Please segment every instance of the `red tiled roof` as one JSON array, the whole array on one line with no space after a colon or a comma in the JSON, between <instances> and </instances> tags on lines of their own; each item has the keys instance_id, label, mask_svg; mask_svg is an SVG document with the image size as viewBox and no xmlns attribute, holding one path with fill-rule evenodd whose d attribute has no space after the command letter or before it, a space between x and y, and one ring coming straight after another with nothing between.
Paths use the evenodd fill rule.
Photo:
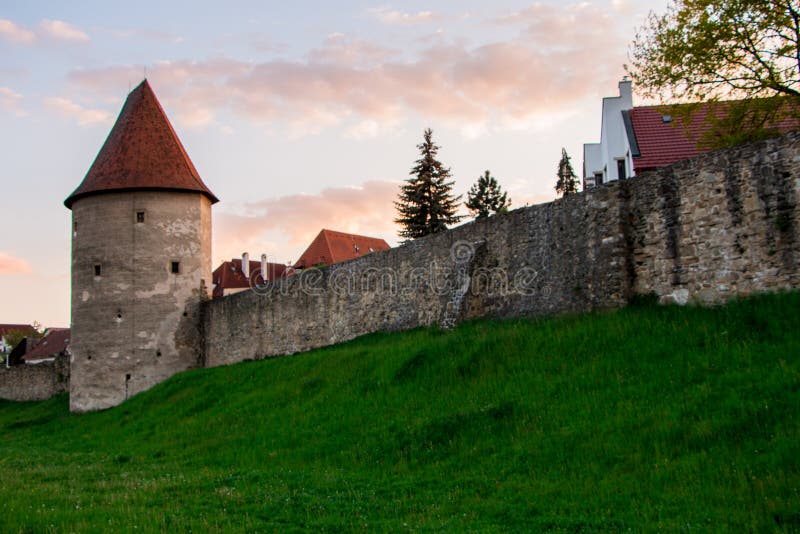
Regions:
<instances>
[{"instance_id":1,"label":"red tiled roof","mask_svg":"<svg viewBox=\"0 0 800 534\"><path fill-rule=\"evenodd\" d=\"M0 324L0 338L4 337L7 333L14 331L22 331L26 333L35 333L35 329L31 325L27 324Z\"/></svg>"},{"instance_id":2,"label":"red tiled roof","mask_svg":"<svg viewBox=\"0 0 800 534\"><path fill-rule=\"evenodd\" d=\"M702 135L710 129L709 123L704 120L706 112L699 110L693 115L691 122L688 127L680 117L673 117L672 122L664 123L663 117L670 114L668 107L662 106L634 107L630 113L633 128L639 148L640 156L633 158L635 172L639 172L648 169L666 166L681 160L686 159L699 155L702 151L696 146Z\"/></svg>"},{"instance_id":3,"label":"red tiled roof","mask_svg":"<svg viewBox=\"0 0 800 534\"><path fill-rule=\"evenodd\" d=\"M308 268L320 265L328 265L353 259L377 251L391 248L383 239L357 235L323 229L312 242L295 264L295 268Z\"/></svg>"},{"instance_id":4,"label":"red tiled roof","mask_svg":"<svg viewBox=\"0 0 800 534\"><path fill-rule=\"evenodd\" d=\"M43 338L30 350L22 357L26 361L34 361L54 357L67 349L69 345L70 332L70 328L50 328Z\"/></svg>"},{"instance_id":5,"label":"red tiled roof","mask_svg":"<svg viewBox=\"0 0 800 534\"><path fill-rule=\"evenodd\" d=\"M242 271L242 259L231 259L233 260L224 262L214 270L212 278L214 286L212 297L218 297L223 296L225 289L238 289L251 287L250 282L244 275ZM267 262L269 279L274 280L284 277L286 273L287 266L283 264ZM260 283L262 279L260 275L261 265L261 261L249 261L251 279L258 274L258 282Z\"/></svg>"},{"instance_id":6,"label":"red tiled roof","mask_svg":"<svg viewBox=\"0 0 800 534\"><path fill-rule=\"evenodd\" d=\"M218 200L201 180L198 173L177 136L148 82L145 80L129 94L116 122L94 162L81 184L63 203L69 208L79 198L92 194L114 191L139 190L172 190L195 191L204 194L214 203Z\"/></svg>"},{"instance_id":7,"label":"red tiled roof","mask_svg":"<svg viewBox=\"0 0 800 534\"><path fill-rule=\"evenodd\" d=\"M631 121L638 146L640 155L633 157L634 168L637 173L645 170L667 166L679 161L691 158L712 150L698 145L703 139L704 134L708 133L712 127L710 117L722 118L726 114L727 102L709 102L697 104L688 104L695 110L688 114L681 112L676 113L677 109L688 105L652 106L634 107L630 112ZM784 119L777 126L778 131L785 132L798 128L800 124L796 119ZM666 123L663 119L666 115L671 117L671 121Z\"/></svg>"}]
</instances>

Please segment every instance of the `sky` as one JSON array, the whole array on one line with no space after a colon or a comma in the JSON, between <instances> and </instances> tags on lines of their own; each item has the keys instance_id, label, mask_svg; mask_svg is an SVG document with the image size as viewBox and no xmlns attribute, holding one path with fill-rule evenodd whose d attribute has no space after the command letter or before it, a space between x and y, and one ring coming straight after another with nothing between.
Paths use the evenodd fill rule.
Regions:
<instances>
[{"instance_id":1,"label":"sky","mask_svg":"<svg viewBox=\"0 0 800 534\"><path fill-rule=\"evenodd\" d=\"M398 243L393 203L417 156L424 128L431 127L441 161L452 170L455 194L463 194L488 169L512 198L512 208L554 200L555 172L564 147L580 176L583 143L599 141L602 96L616 96L630 42L649 11L665 12L667 0L599 0L580 2L506 0L414 1L388 3L348 0L333 2L214 1L62 2L0 0L0 179L3 203L0 230L0 322L68 326L70 291L70 212L62 203L84 178L115 120L129 91L146 76L205 183L221 201L213 207L213 267L246 251L256 259L264 252L275 262L295 261L322 227L384 238L393 246Z\"/></svg>"}]
</instances>

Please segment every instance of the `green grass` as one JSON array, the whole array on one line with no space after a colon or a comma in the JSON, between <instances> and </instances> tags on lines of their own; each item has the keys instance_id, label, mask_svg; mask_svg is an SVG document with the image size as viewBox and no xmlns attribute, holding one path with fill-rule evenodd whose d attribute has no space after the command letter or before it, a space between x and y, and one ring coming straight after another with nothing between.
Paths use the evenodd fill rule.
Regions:
<instances>
[{"instance_id":1,"label":"green grass","mask_svg":"<svg viewBox=\"0 0 800 534\"><path fill-rule=\"evenodd\" d=\"M751 298L716 309L635 306L619 311L535 321L479 321L448 332L428 330L372 335L341 345L296 356L191 372L176 377L114 409L86 415L69 415L66 395L41 403L0 402L0 532L267 531L562 531L567 532L652 531L743 531L798 532L800 521L800 293Z\"/></svg>"}]
</instances>

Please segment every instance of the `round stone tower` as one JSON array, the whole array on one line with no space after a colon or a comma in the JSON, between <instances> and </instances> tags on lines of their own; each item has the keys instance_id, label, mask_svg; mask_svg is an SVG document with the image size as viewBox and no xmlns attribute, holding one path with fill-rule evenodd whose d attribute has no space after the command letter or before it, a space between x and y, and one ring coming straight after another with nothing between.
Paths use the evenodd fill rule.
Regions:
<instances>
[{"instance_id":1,"label":"round stone tower","mask_svg":"<svg viewBox=\"0 0 800 534\"><path fill-rule=\"evenodd\" d=\"M71 345L70 410L85 411L109 408L181 371L202 365L199 303L206 298L211 279L211 205L217 201L198 174L146 79L129 94L118 119L82 183L64 202L72 210Z\"/></svg>"}]
</instances>

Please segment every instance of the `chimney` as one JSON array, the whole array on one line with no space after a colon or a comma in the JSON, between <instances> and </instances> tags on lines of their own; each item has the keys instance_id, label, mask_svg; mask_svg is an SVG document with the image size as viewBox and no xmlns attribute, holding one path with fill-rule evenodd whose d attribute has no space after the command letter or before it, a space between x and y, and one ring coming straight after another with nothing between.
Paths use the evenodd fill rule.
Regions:
<instances>
[{"instance_id":1,"label":"chimney","mask_svg":"<svg viewBox=\"0 0 800 534\"><path fill-rule=\"evenodd\" d=\"M267 256L266 254L262 254L261 257L261 272L262 280L266 283L269 279L268 269Z\"/></svg>"},{"instance_id":2,"label":"chimney","mask_svg":"<svg viewBox=\"0 0 800 534\"><path fill-rule=\"evenodd\" d=\"M249 279L250 275L249 262L249 255L246 251L242 255L242 264L241 269L243 274L246 279Z\"/></svg>"},{"instance_id":3,"label":"chimney","mask_svg":"<svg viewBox=\"0 0 800 534\"><path fill-rule=\"evenodd\" d=\"M618 83L619 90L619 94L622 101L622 110L628 110L633 108L632 101L632 81L626 76Z\"/></svg>"}]
</instances>

